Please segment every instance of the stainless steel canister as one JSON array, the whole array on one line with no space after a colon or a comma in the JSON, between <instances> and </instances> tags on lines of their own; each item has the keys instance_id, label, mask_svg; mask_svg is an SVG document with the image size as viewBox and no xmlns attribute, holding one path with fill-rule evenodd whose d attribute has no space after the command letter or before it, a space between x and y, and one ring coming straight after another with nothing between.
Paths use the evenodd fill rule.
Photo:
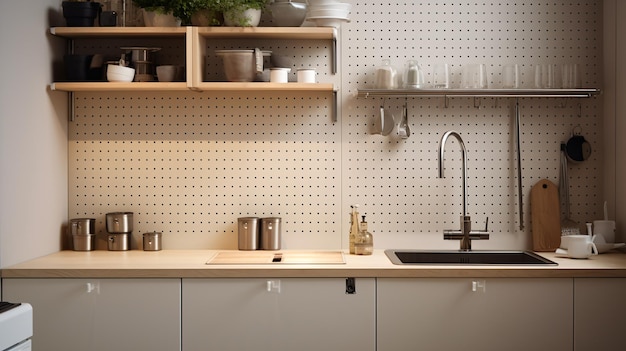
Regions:
<instances>
[{"instance_id":1,"label":"stainless steel canister","mask_svg":"<svg viewBox=\"0 0 626 351\"><path fill-rule=\"evenodd\" d=\"M277 217L269 217L267 218L261 218L261 222L260 247L263 250L281 250L281 218Z\"/></svg>"},{"instance_id":2,"label":"stainless steel canister","mask_svg":"<svg viewBox=\"0 0 626 351\"><path fill-rule=\"evenodd\" d=\"M108 233L115 234L121 234L128 233L132 232L133 228L133 212L113 212L106 214L106 228Z\"/></svg>"},{"instance_id":3,"label":"stainless steel canister","mask_svg":"<svg viewBox=\"0 0 626 351\"><path fill-rule=\"evenodd\" d=\"M108 234L108 251L125 251L130 249L131 245L130 246L131 234L129 233L125 234Z\"/></svg>"},{"instance_id":4,"label":"stainless steel canister","mask_svg":"<svg viewBox=\"0 0 626 351\"><path fill-rule=\"evenodd\" d=\"M255 250L258 248L259 240L259 217L242 217L238 219L238 250Z\"/></svg>"},{"instance_id":5,"label":"stainless steel canister","mask_svg":"<svg viewBox=\"0 0 626 351\"><path fill-rule=\"evenodd\" d=\"M70 220L70 227L72 235L86 235L95 234L95 218L76 218Z\"/></svg>"},{"instance_id":6,"label":"stainless steel canister","mask_svg":"<svg viewBox=\"0 0 626 351\"><path fill-rule=\"evenodd\" d=\"M160 232L148 232L143 234L143 250L146 251L158 251L162 249L161 241L162 233Z\"/></svg>"},{"instance_id":7,"label":"stainless steel canister","mask_svg":"<svg viewBox=\"0 0 626 351\"><path fill-rule=\"evenodd\" d=\"M76 251L91 251L95 249L95 241L96 235L94 234L88 234L86 235L73 235L73 250Z\"/></svg>"}]
</instances>

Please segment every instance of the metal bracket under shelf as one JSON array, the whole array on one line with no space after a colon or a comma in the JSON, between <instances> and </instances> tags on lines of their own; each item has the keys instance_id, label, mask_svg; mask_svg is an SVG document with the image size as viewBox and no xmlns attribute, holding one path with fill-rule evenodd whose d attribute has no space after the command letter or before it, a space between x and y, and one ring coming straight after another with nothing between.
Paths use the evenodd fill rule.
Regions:
<instances>
[{"instance_id":1,"label":"metal bracket under shelf","mask_svg":"<svg viewBox=\"0 0 626 351\"><path fill-rule=\"evenodd\" d=\"M589 98L600 93L600 89L590 88L583 88L579 89L358 89L357 98L381 97L435 97L454 98L463 97L486 98Z\"/></svg>"}]
</instances>

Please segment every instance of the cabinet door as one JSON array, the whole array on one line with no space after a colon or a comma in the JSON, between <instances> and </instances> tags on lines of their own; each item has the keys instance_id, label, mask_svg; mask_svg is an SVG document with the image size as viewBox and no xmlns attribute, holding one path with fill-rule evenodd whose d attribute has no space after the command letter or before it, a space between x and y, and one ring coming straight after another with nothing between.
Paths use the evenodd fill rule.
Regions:
<instances>
[{"instance_id":1,"label":"cabinet door","mask_svg":"<svg viewBox=\"0 0 626 351\"><path fill-rule=\"evenodd\" d=\"M180 350L180 279L3 279L3 298L10 301L30 303L33 307L34 322L33 349L38 350L89 351L132 350L161 350L165 351Z\"/></svg>"},{"instance_id":2,"label":"cabinet door","mask_svg":"<svg viewBox=\"0 0 626 351\"><path fill-rule=\"evenodd\" d=\"M375 350L375 280L371 278L356 278L356 294L346 294L346 278L285 278L281 279L183 279L183 351L203 350L237 351L268 350L296 350L300 351L339 350Z\"/></svg>"},{"instance_id":3,"label":"cabinet door","mask_svg":"<svg viewBox=\"0 0 626 351\"><path fill-rule=\"evenodd\" d=\"M421 350L435 351L464 350L496 351L533 350L572 350L572 279L515 279L501 278L487 279L443 278L421 279L390 279L377 279L377 309L378 351Z\"/></svg>"},{"instance_id":4,"label":"cabinet door","mask_svg":"<svg viewBox=\"0 0 626 351\"><path fill-rule=\"evenodd\" d=\"M574 338L575 351L621 350L625 348L623 335L626 324L626 305L624 301L626 294L626 279L620 278L576 278L574 282Z\"/></svg>"}]
</instances>

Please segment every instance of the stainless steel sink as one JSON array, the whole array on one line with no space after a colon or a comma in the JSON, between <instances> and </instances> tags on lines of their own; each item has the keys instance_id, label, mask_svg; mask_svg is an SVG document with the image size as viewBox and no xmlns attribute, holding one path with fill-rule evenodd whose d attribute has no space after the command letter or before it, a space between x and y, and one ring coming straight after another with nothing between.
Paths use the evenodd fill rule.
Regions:
<instances>
[{"instance_id":1,"label":"stainless steel sink","mask_svg":"<svg viewBox=\"0 0 626 351\"><path fill-rule=\"evenodd\" d=\"M483 251L479 250L473 251L437 251L415 250L391 250L385 250L385 253L392 263L398 265L529 265L533 266L540 265L557 265L556 263L529 251Z\"/></svg>"}]
</instances>

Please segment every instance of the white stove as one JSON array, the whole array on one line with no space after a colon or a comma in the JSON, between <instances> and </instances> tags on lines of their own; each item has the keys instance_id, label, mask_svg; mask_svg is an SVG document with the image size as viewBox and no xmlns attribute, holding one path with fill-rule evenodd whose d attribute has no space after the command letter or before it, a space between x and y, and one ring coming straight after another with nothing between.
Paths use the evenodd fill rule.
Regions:
<instances>
[{"instance_id":1,"label":"white stove","mask_svg":"<svg viewBox=\"0 0 626 351\"><path fill-rule=\"evenodd\" d=\"M31 351L31 338L33 334L33 317L32 306L27 303L18 303L0 302L0 350L5 351Z\"/></svg>"}]
</instances>

